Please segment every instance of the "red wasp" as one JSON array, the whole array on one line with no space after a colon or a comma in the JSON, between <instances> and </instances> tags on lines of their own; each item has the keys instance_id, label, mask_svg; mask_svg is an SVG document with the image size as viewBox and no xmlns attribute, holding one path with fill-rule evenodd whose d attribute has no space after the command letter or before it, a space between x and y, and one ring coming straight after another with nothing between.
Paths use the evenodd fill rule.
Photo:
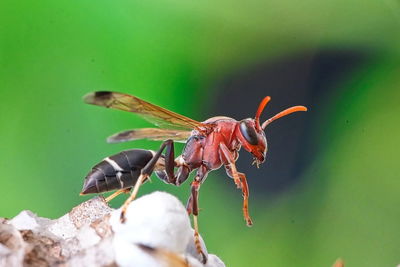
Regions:
<instances>
[{"instance_id":1,"label":"red wasp","mask_svg":"<svg viewBox=\"0 0 400 267\"><path fill-rule=\"evenodd\" d=\"M248 202L249 192L245 174L238 171L235 164L238 157L238 153L242 146L254 156L254 162L257 166L265 161L267 149L267 143L264 131L267 125L277 119L294 112L308 110L303 106L292 106L260 124L260 116L270 99L269 95L261 101L254 118L249 118L238 121L232 118L221 116L213 117L203 122L199 122L155 105L134 96L115 92L99 91L87 95L83 98L86 103L136 113L152 122L160 128L147 128L124 131L107 138L112 143L148 138L147 139L164 141L157 152L148 150L134 149L123 151L115 155L108 157L94 167L85 179L82 194L107 192L116 189L120 189L106 199L107 201L124 192L128 192L133 188L131 195L124 203L121 210L121 221L124 222L128 205L136 196L140 185L147 181L153 172L166 183L178 186L188 179L189 175L193 170L197 170L194 180L191 184L191 192L187 205L188 214L192 213L195 232L195 246L203 258L204 263L207 259L200 246L197 217L199 212L198 197L200 186L206 178L209 172L224 166L228 176L232 178L238 188L242 189L243 197L243 215L248 226L253 225L248 210ZM173 140L186 143L183 153L175 159Z\"/></svg>"}]
</instances>

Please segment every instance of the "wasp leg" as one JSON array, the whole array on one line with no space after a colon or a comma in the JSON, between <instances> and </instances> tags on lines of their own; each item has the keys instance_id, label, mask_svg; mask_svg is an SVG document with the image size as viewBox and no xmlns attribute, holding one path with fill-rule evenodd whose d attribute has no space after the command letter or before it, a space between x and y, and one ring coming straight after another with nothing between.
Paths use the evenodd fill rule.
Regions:
<instances>
[{"instance_id":1,"label":"wasp leg","mask_svg":"<svg viewBox=\"0 0 400 267\"><path fill-rule=\"evenodd\" d=\"M243 214L246 221L247 226L251 226L253 224L249 214L248 207L248 201L249 193L247 181L245 174L239 172L238 174L240 178L242 184L241 189L242 187L243 201Z\"/></svg>"},{"instance_id":2,"label":"wasp leg","mask_svg":"<svg viewBox=\"0 0 400 267\"><path fill-rule=\"evenodd\" d=\"M192 171L189 167L185 162L182 156L178 156L175 160L173 140L170 140L165 141L166 146L166 150L164 158L164 172L158 172L157 174L160 179L169 184L172 184L177 186L181 185L185 181L186 181L189 176L191 171ZM178 168L178 169L175 175L174 171L174 167Z\"/></svg>"},{"instance_id":3,"label":"wasp leg","mask_svg":"<svg viewBox=\"0 0 400 267\"><path fill-rule=\"evenodd\" d=\"M185 163L184 159L180 155L176 160L175 157L173 141L171 140L167 140L166 146L165 159L165 170L168 178L168 182L175 185L179 186L180 185L185 181L187 180L190 174L191 170ZM174 168L177 167L178 169L176 176L174 173Z\"/></svg>"},{"instance_id":4,"label":"wasp leg","mask_svg":"<svg viewBox=\"0 0 400 267\"><path fill-rule=\"evenodd\" d=\"M167 175L168 183L175 184L176 182L176 178L174 174L175 161L174 160L174 147L173 142L172 140L169 140L165 141L166 146L165 159L165 171Z\"/></svg>"},{"instance_id":5,"label":"wasp leg","mask_svg":"<svg viewBox=\"0 0 400 267\"><path fill-rule=\"evenodd\" d=\"M242 188L243 202L243 215L246 222L247 226L251 226L253 224L249 214L248 207L249 190L248 187L246 176L244 173L238 172L237 172L236 168L232 168L232 164L233 166L236 164L232 163L230 165L226 166L225 166L227 174L231 177L235 177L235 176L239 177L240 185L241 190ZM235 181L236 185L238 184Z\"/></svg>"},{"instance_id":6,"label":"wasp leg","mask_svg":"<svg viewBox=\"0 0 400 267\"><path fill-rule=\"evenodd\" d=\"M134 200L141 185L147 178L148 180L149 175L145 174L142 173L139 177L135 184L135 185L133 188L133 190L130 196L124 203L121 209L121 213L120 218L121 223L123 223L126 221L126 217L125 215L128 207L130 203Z\"/></svg>"},{"instance_id":7,"label":"wasp leg","mask_svg":"<svg viewBox=\"0 0 400 267\"><path fill-rule=\"evenodd\" d=\"M132 188L123 188L125 189L120 189L115 192L106 198L105 197L105 201L108 203L109 202L116 197L122 193L129 193L131 189Z\"/></svg>"},{"instance_id":8,"label":"wasp leg","mask_svg":"<svg viewBox=\"0 0 400 267\"><path fill-rule=\"evenodd\" d=\"M249 192L247 181L245 174L243 173L238 172L235 163L233 154L228 149L225 144L221 143L220 146L222 152L225 158L227 159L228 163L225 167L227 174L234 179L234 181L237 187L242 189L243 201L243 215L246 222L247 226L251 226L253 224L249 214L248 208L248 204Z\"/></svg>"},{"instance_id":9,"label":"wasp leg","mask_svg":"<svg viewBox=\"0 0 400 267\"><path fill-rule=\"evenodd\" d=\"M188 166L186 166L182 160L174 161L174 146L172 140L167 140L162 143L160 148L150 161L146 165L142 170L140 175L133 188L133 190L129 198L125 202L122 207L121 216L120 218L121 222L125 222L125 216L127 208L130 202L134 200L136 196L140 186L149 178L154 170L154 168L164 149L166 148L165 159L165 171L167 178L162 180L164 180L171 184L178 185L187 179L191 171ZM178 173L176 176L174 173L174 168L179 167Z\"/></svg>"},{"instance_id":10,"label":"wasp leg","mask_svg":"<svg viewBox=\"0 0 400 267\"><path fill-rule=\"evenodd\" d=\"M199 235L198 218L199 209L198 202L198 194L200 187L201 184L205 179L207 175L207 169L203 164L199 169L195 178L191 185L191 196L190 196L188 205L192 204L191 205L191 208L188 207L193 214L194 234L194 240L196 249L198 253L202 256L203 260L204 265L207 261L207 257L205 253L203 251L201 247L200 239Z\"/></svg>"},{"instance_id":11,"label":"wasp leg","mask_svg":"<svg viewBox=\"0 0 400 267\"><path fill-rule=\"evenodd\" d=\"M241 188L242 186L241 180L238 174L237 168L236 168L234 155L228 148L224 143L220 143L220 152L222 152L222 155L226 160L229 164L229 167L228 167L231 173L231 175L228 173L229 176L233 178L237 188ZM225 168L227 168L226 166L225 164Z\"/></svg>"},{"instance_id":12,"label":"wasp leg","mask_svg":"<svg viewBox=\"0 0 400 267\"><path fill-rule=\"evenodd\" d=\"M190 174L191 170L189 167L183 164L184 165L179 166L176 177L175 181L175 185L178 186L180 185L187 180Z\"/></svg>"},{"instance_id":13,"label":"wasp leg","mask_svg":"<svg viewBox=\"0 0 400 267\"><path fill-rule=\"evenodd\" d=\"M192 193L189 197L189 198L186 205L186 210L187 208L188 215L192 214L193 208L193 204Z\"/></svg>"},{"instance_id":14,"label":"wasp leg","mask_svg":"<svg viewBox=\"0 0 400 267\"><path fill-rule=\"evenodd\" d=\"M141 173L133 188L132 192L129 198L126 200L121 208L121 212L120 219L123 224L126 220L125 216L128 206L135 198L138 192L139 188L151 175L157 162L166 146L170 146L174 145L172 140L168 140L164 142L163 142L160 148L157 152L141 171Z\"/></svg>"}]
</instances>

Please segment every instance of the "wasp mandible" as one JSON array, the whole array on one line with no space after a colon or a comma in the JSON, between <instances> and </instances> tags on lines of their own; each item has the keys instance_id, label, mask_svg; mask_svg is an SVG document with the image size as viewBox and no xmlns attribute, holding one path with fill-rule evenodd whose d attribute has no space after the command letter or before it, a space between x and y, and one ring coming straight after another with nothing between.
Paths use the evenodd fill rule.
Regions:
<instances>
[{"instance_id":1,"label":"wasp mandible","mask_svg":"<svg viewBox=\"0 0 400 267\"><path fill-rule=\"evenodd\" d=\"M242 190L243 196L243 215L248 226L253 225L248 210L249 191L245 174L238 171L235 164L239 151L242 147L254 156L254 164L258 166L265 161L267 149L267 142L264 130L270 123L282 117L297 111L307 111L307 107L301 106L290 107L260 124L260 115L271 98L268 96L263 99L259 105L254 118L249 118L238 121L232 118L223 116L213 117L202 122L197 121L147 102L135 96L121 93L106 91L100 91L87 94L84 98L85 103L136 113L155 124L158 128L146 128L129 130L118 133L108 138L108 142L113 143L147 138L153 140L164 141L158 151L138 149L127 150L106 158L101 162L93 167L91 171L86 177L81 194L100 193L119 189L105 200L107 201L124 192L128 192L133 188L130 197L126 200L121 209L121 222L125 221L125 214L129 203L134 200L141 185L148 180L153 172L164 182L177 186L186 181L192 171L197 170L191 186L191 192L186 206L189 214L193 214L193 221L195 233L195 243L198 253L202 255L204 263L207 259L201 248L199 239L198 216L199 210L198 197L200 187L210 171L224 167L228 176L232 178L238 188ZM175 158L173 141L186 143L182 154Z\"/></svg>"}]
</instances>

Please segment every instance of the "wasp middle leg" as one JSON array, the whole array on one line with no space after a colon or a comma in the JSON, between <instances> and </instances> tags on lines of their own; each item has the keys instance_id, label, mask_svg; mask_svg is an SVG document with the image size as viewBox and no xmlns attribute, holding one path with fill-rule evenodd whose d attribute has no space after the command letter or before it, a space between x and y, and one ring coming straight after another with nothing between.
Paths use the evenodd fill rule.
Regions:
<instances>
[{"instance_id":1,"label":"wasp middle leg","mask_svg":"<svg viewBox=\"0 0 400 267\"><path fill-rule=\"evenodd\" d=\"M198 196L199 190L201 185L205 179L208 173L207 167L203 165L198 168L197 174L194 180L191 185L191 194L188 201L187 206L187 210L189 214L193 214L194 237L195 246L198 253L202 256L203 260L204 265L207 261L207 257L203 250L202 251L199 234L198 219L199 209L198 200Z\"/></svg>"}]
</instances>

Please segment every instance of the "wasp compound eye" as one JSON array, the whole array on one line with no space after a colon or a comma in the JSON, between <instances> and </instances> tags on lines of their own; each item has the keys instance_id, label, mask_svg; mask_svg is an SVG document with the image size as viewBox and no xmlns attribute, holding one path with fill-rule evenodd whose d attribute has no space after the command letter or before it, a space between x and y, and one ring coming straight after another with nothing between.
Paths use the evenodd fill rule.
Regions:
<instances>
[{"instance_id":1,"label":"wasp compound eye","mask_svg":"<svg viewBox=\"0 0 400 267\"><path fill-rule=\"evenodd\" d=\"M256 132L254 128L246 121L242 121L240 124L240 130L244 138L252 145L257 145L258 143L258 137Z\"/></svg>"}]
</instances>

